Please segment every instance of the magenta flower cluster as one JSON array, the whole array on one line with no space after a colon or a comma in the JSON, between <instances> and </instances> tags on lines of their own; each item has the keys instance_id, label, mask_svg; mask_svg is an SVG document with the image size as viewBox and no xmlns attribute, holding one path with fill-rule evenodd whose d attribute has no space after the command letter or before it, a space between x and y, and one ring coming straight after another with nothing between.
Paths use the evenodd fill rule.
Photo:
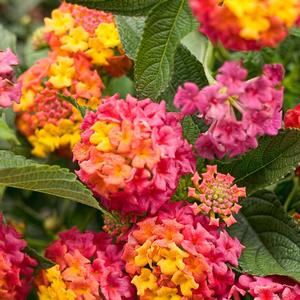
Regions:
<instances>
[{"instance_id":1,"label":"magenta flower cluster","mask_svg":"<svg viewBox=\"0 0 300 300\"><path fill-rule=\"evenodd\" d=\"M284 71L281 65L277 64L264 66L262 75L246 81L248 75L247 71L240 62L233 61L231 62L226 62L219 70L216 83L200 90L194 83L185 83L184 86L179 88L174 100L175 106L181 109L185 115L197 113L209 127L208 131L201 134L195 144L196 149L201 156L208 159L212 159L215 157L221 158L227 155L231 157L244 153L250 149L256 148L258 144L257 137L265 135L276 135L281 127L282 114L283 90L281 83Z\"/></svg>"},{"instance_id":2,"label":"magenta flower cluster","mask_svg":"<svg viewBox=\"0 0 300 300\"><path fill-rule=\"evenodd\" d=\"M21 95L21 83L16 81L15 73L13 67L14 66L18 65L19 61L15 54L9 49L5 51L0 51L0 108L11 107L12 101L19 102Z\"/></svg>"}]
</instances>

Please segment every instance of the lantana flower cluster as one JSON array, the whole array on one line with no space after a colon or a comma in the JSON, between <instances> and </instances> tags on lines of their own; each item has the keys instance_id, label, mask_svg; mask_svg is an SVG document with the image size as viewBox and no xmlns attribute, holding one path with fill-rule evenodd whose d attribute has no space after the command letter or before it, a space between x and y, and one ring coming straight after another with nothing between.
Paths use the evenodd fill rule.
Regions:
<instances>
[{"instance_id":1,"label":"lantana flower cluster","mask_svg":"<svg viewBox=\"0 0 300 300\"><path fill-rule=\"evenodd\" d=\"M219 226L220 219L225 222L228 227L237 222L236 221L232 213L237 214L242 206L238 204L239 197L246 197L246 189L243 187L239 187L235 184L233 184L234 178L229 174L218 173L216 164L213 166L207 166L207 172L202 173L200 177L197 172L193 175L192 180L194 187L189 187L188 196L201 202L201 203L198 207L199 212L208 215L210 219L210 225L214 225Z\"/></svg>"},{"instance_id":2,"label":"lantana flower cluster","mask_svg":"<svg viewBox=\"0 0 300 300\"><path fill-rule=\"evenodd\" d=\"M0 108L5 108L11 106L13 101L19 103L21 95L21 83L16 82L15 73L13 67L19 64L19 61L16 55L9 48L4 51L0 51Z\"/></svg>"},{"instance_id":3,"label":"lantana flower cluster","mask_svg":"<svg viewBox=\"0 0 300 300\"><path fill-rule=\"evenodd\" d=\"M61 96L70 97L76 101L78 105L93 109L97 108L101 101L104 85L99 74L99 68L105 67L107 72L113 76L119 76L127 72L132 63L127 58L122 52L122 48L118 32L112 15L100 11L88 9L80 6L63 3L60 7L52 12L52 18L45 18L45 38L51 49L47 57L38 61L22 75L19 79L23 84L21 103L14 108L18 112L17 123L19 129L28 139L33 146L33 154L40 157L45 157L49 154L56 151L67 156L75 143L79 141L79 132L82 119L78 111Z\"/></svg>"},{"instance_id":4,"label":"lantana flower cluster","mask_svg":"<svg viewBox=\"0 0 300 300\"><path fill-rule=\"evenodd\" d=\"M84 119L82 126L81 141L74 147L73 152L74 159L78 161L80 169L77 173L80 179L97 195L101 197L106 207L113 210L118 210L125 214L130 213L138 214L148 212L155 213L164 202L168 201L171 195L175 190L180 176L194 171L195 165L195 159L193 155L191 146L182 136L182 130L178 113L167 113L164 100L159 104L147 99L139 101L128 94L125 101L116 96L105 99L96 112L89 112Z\"/></svg>"},{"instance_id":5,"label":"lantana flower cluster","mask_svg":"<svg viewBox=\"0 0 300 300\"><path fill-rule=\"evenodd\" d=\"M102 11L90 9L77 5L63 3L59 8L53 11L50 18L45 18L45 25L44 29L45 35L45 39L52 50L63 55L68 54L69 57L72 53L83 52L90 58L93 65L105 67L106 71L113 76L120 76L127 72L131 66L131 62L125 55L116 26L113 15Z\"/></svg>"},{"instance_id":6,"label":"lantana flower cluster","mask_svg":"<svg viewBox=\"0 0 300 300\"><path fill-rule=\"evenodd\" d=\"M279 0L251 0L247 1L231 0L189 0L193 13L201 24L199 29L210 38L214 43L221 42L227 48L234 50L258 50L264 47L274 47L286 37L290 28L298 24L300 15L300 0L289 0L285 1Z\"/></svg>"},{"instance_id":7,"label":"lantana flower cluster","mask_svg":"<svg viewBox=\"0 0 300 300\"><path fill-rule=\"evenodd\" d=\"M46 250L46 257L56 263L53 267L41 271L36 280L39 298L40 300L57 299L71 300L88 299L111 299L118 300L133 299L134 292L134 288L130 283L130 278L124 272L124 263L121 259L121 250L119 246L112 244L111 238L106 234L102 232L97 233L93 232L88 232L82 233L74 228L59 234L60 238L51 244Z\"/></svg>"},{"instance_id":8,"label":"lantana flower cluster","mask_svg":"<svg viewBox=\"0 0 300 300\"><path fill-rule=\"evenodd\" d=\"M227 232L215 226L209 225L209 219L204 216L198 216L194 206L183 202L167 204L153 217L148 217L137 223L135 228L131 231L124 249L123 258L126 262L126 271L132 278L132 283L136 286L137 294L141 300L148 299L230 299L231 289L235 282L235 275L230 266L236 266L243 247L238 240L229 236Z\"/></svg>"},{"instance_id":9,"label":"lantana flower cluster","mask_svg":"<svg viewBox=\"0 0 300 300\"><path fill-rule=\"evenodd\" d=\"M32 286L33 274L33 269L38 263L23 251L27 244L22 238L20 234L11 226L4 223L3 217L0 213L0 299L19 300L25 300Z\"/></svg>"},{"instance_id":10,"label":"lantana flower cluster","mask_svg":"<svg viewBox=\"0 0 300 300\"><path fill-rule=\"evenodd\" d=\"M196 149L201 156L205 158L212 159L215 157L221 158L227 155L231 157L244 153L250 149L255 148L258 146L257 137L264 135L276 135L281 127L282 117L283 87L280 85L283 78L283 70L282 66L277 64L264 66L262 75L246 81L247 71L240 62L232 61L225 63L219 70L216 83L200 90L194 83L185 83L184 86L179 88L175 97L174 102L175 106L181 109L184 114L192 114L197 113L209 127L208 131L201 134L195 144Z\"/></svg>"}]
</instances>

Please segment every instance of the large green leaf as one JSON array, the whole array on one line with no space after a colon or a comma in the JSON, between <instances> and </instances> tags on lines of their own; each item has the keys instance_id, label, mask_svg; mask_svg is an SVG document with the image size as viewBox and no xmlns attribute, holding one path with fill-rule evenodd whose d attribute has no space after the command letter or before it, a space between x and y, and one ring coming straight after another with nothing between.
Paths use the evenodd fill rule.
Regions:
<instances>
[{"instance_id":1,"label":"large green leaf","mask_svg":"<svg viewBox=\"0 0 300 300\"><path fill-rule=\"evenodd\" d=\"M176 49L182 38L194 29L196 25L189 8L186 0L168 0L155 7L150 13L146 21L142 39L138 51L135 66L135 71L136 87L138 96L142 98L149 97L156 100L160 94L166 89L171 80L174 68L174 60Z\"/></svg>"},{"instance_id":2,"label":"large green leaf","mask_svg":"<svg viewBox=\"0 0 300 300\"><path fill-rule=\"evenodd\" d=\"M300 130L285 129L287 130L281 130L278 135L274 137L266 136L259 140L259 147L249 152L240 158L229 163L222 164L218 167L221 172L228 172L236 178L236 183L240 186L246 186L248 195L258 190L277 182L285 176L296 169L300 162Z\"/></svg>"},{"instance_id":3,"label":"large green leaf","mask_svg":"<svg viewBox=\"0 0 300 300\"><path fill-rule=\"evenodd\" d=\"M16 36L11 32L4 28L4 27L1 23L0 26L0 38L1 36L0 43L0 50L6 50L7 48L11 48L15 53L16 49Z\"/></svg>"},{"instance_id":4,"label":"large green leaf","mask_svg":"<svg viewBox=\"0 0 300 300\"><path fill-rule=\"evenodd\" d=\"M135 60L138 48L143 31L145 23L145 18L143 17L136 17L120 16L116 16L116 20L123 47L124 47L127 56L132 59Z\"/></svg>"},{"instance_id":5,"label":"large green leaf","mask_svg":"<svg viewBox=\"0 0 300 300\"><path fill-rule=\"evenodd\" d=\"M92 193L81 183L77 180L75 174L71 173L68 169L63 169L58 166L52 166L43 164L39 164L31 160L28 160L21 156L14 155L12 152L0 150L0 186L4 186L25 189L35 191L52 195L68 199L102 210L97 201L92 195Z\"/></svg>"},{"instance_id":6,"label":"large green leaf","mask_svg":"<svg viewBox=\"0 0 300 300\"><path fill-rule=\"evenodd\" d=\"M102 10L111 12L116 14L123 15L143 15L147 14L152 7L164 0L67 0L67 2L81 5L86 6L90 8Z\"/></svg>"},{"instance_id":7,"label":"large green leaf","mask_svg":"<svg viewBox=\"0 0 300 300\"><path fill-rule=\"evenodd\" d=\"M244 272L259 276L276 275L288 276L300 282L300 230L298 226L289 215L285 213L278 200L272 192L262 191L252 197L246 198L242 203L242 208L240 212L236 217L238 222L229 228L230 235L238 237L245 248L239 261L239 264Z\"/></svg>"}]
</instances>

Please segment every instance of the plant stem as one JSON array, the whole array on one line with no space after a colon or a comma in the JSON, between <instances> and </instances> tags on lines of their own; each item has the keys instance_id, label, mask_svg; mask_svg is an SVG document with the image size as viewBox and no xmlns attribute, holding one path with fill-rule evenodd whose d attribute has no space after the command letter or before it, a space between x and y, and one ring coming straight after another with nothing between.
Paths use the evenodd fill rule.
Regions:
<instances>
[{"instance_id":1,"label":"plant stem","mask_svg":"<svg viewBox=\"0 0 300 300\"><path fill-rule=\"evenodd\" d=\"M284 210L287 212L291 202L293 198L299 187L298 180L299 180L298 177L294 177L293 182L293 187L284 204Z\"/></svg>"}]
</instances>

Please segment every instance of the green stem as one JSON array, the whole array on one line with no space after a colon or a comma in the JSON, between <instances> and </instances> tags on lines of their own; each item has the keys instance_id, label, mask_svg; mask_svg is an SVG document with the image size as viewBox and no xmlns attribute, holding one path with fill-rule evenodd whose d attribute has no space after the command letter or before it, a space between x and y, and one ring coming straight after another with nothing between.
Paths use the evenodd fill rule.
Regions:
<instances>
[{"instance_id":1,"label":"green stem","mask_svg":"<svg viewBox=\"0 0 300 300\"><path fill-rule=\"evenodd\" d=\"M284 210L287 212L291 202L295 194L298 190L299 186L298 181L299 180L298 177L294 177L293 182L293 187L284 204Z\"/></svg>"}]
</instances>

